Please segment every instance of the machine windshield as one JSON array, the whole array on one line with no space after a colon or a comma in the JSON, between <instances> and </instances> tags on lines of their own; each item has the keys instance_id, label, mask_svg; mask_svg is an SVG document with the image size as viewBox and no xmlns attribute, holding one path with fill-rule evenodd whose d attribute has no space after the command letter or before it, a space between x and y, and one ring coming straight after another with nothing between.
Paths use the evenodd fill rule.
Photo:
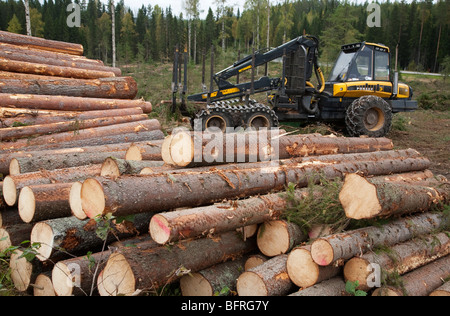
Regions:
<instances>
[{"instance_id":1,"label":"machine windshield","mask_svg":"<svg viewBox=\"0 0 450 316\"><path fill-rule=\"evenodd\" d=\"M355 52L351 52L347 53L342 51L331 73L329 80L329 82L335 82L344 81L350 65L355 55Z\"/></svg>"}]
</instances>

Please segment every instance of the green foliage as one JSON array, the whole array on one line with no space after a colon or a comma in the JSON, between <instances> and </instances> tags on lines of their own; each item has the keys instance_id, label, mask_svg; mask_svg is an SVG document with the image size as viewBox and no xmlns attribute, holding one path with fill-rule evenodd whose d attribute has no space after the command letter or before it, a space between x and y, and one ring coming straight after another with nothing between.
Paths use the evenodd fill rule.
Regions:
<instances>
[{"instance_id":1,"label":"green foliage","mask_svg":"<svg viewBox=\"0 0 450 316\"><path fill-rule=\"evenodd\" d=\"M357 290L358 285L359 287L359 283L358 281L352 282L348 280L345 286L345 291L349 294L353 296L367 296L367 293L363 291L359 290Z\"/></svg>"}]
</instances>

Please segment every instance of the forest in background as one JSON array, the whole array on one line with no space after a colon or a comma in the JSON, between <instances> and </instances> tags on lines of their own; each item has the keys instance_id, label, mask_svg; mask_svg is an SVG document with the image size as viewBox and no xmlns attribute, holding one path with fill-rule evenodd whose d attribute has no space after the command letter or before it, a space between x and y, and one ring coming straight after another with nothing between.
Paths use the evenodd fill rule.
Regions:
<instances>
[{"instance_id":1,"label":"forest in background","mask_svg":"<svg viewBox=\"0 0 450 316\"><path fill-rule=\"evenodd\" d=\"M276 47L286 41L304 34L317 35L321 42L320 55L322 62L334 62L342 44L365 41L387 44L394 53L398 46L398 68L406 70L440 72L450 61L450 0L427 0L407 2L387 1L380 2L381 14L381 27L368 27L367 23L369 2L361 3L333 0L246 0L243 12L232 7L229 0L216 0L217 9L213 11L210 7L205 19L200 19L199 0L184 0L184 14L173 15L171 8L163 9L157 6L143 6L135 13L122 1L115 1L115 28L118 66L136 62L170 62L173 58L174 49L177 44L189 51L191 62L200 63L203 52L209 52L211 45L215 46L217 51L231 50L249 53L254 48ZM96 0L75 0L81 7L81 27L68 27L67 22L69 0L30 0L32 35L56 40L79 43L85 46L85 55L90 58L100 59L110 65L112 60L112 13L110 4ZM0 0L0 30L26 34L24 1Z\"/></svg>"}]
</instances>

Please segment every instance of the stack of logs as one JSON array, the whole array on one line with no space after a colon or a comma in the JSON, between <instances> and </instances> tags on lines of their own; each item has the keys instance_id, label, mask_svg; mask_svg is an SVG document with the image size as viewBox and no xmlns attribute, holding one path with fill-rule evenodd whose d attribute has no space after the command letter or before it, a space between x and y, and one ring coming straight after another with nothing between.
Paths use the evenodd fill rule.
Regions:
<instances>
[{"instance_id":1,"label":"stack of logs","mask_svg":"<svg viewBox=\"0 0 450 316\"><path fill-rule=\"evenodd\" d=\"M376 271L403 274L401 286L379 288L374 294L418 295L448 294L448 283L442 284L450 275L450 249L448 212L433 212L449 202L450 192L446 179L433 175L429 170L431 162L415 150L394 150L392 141L385 138L345 138L314 135L280 135L276 150L261 139L261 132L225 135L226 139L242 136L248 141L209 150L217 158L218 152L239 153L245 163L220 163L199 159L193 145L198 139L211 139L211 134L181 132L151 143L137 143L129 147L127 158L108 157L103 164L33 172L4 178L3 194L8 206L2 212L2 250L12 245L21 246L11 257L12 278L20 291L33 291L35 295L136 295L154 293L170 284L178 283L184 296L236 294L242 296L321 295L345 295L346 280L358 285L357 289L368 291L378 282ZM323 235L306 232L283 218L290 202L286 197L286 187L291 183L296 185L295 197L300 202L311 193L319 200L321 195L311 191L311 185L324 178L343 182L339 196L344 216L358 221L363 228L341 232L319 229ZM390 218L381 225L367 226L360 219ZM26 260L31 249L38 253L36 258ZM378 253L375 249L388 246L390 251ZM206 141L201 144L205 155L209 146ZM266 159L277 151L277 160ZM256 162L248 158L258 151ZM32 245L21 245L23 240L30 240Z\"/></svg>"}]
</instances>

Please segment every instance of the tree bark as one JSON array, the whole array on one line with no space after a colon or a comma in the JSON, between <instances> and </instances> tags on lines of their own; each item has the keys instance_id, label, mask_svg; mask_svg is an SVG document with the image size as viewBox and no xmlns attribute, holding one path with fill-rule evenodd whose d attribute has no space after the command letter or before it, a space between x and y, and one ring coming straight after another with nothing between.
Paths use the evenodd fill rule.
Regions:
<instances>
[{"instance_id":1,"label":"tree bark","mask_svg":"<svg viewBox=\"0 0 450 316\"><path fill-rule=\"evenodd\" d=\"M450 254L450 237L445 233L441 233L436 235L430 235L396 245L385 251L377 253L371 252L367 253L360 257L356 257L351 259L345 264L344 271L345 280L353 282L358 281L360 290L367 291L372 288L367 283L373 271L371 264L379 265L384 273L391 273L395 272L402 275Z\"/></svg>"},{"instance_id":2,"label":"tree bark","mask_svg":"<svg viewBox=\"0 0 450 316\"><path fill-rule=\"evenodd\" d=\"M109 126L99 127L80 130L76 132L66 132L52 135L40 136L30 140L19 140L15 142L8 143L4 142L0 145L0 150L31 148L31 147L48 144L54 144L61 145L58 143L81 141L87 146L92 145L92 143L99 145L102 144L102 138L112 136L120 136L124 134L133 133L137 134L141 132L152 131L160 131L161 126L158 120L146 120L142 121L120 124ZM51 145L47 147L52 147Z\"/></svg>"},{"instance_id":3,"label":"tree bark","mask_svg":"<svg viewBox=\"0 0 450 316\"><path fill-rule=\"evenodd\" d=\"M156 168L164 166L164 162L160 161L138 161L126 160L113 157L107 157L102 165L101 176L115 179L123 175L138 175L145 168Z\"/></svg>"},{"instance_id":4,"label":"tree bark","mask_svg":"<svg viewBox=\"0 0 450 316\"><path fill-rule=\"evenodd\" d=\"M318 182L321 174L328 179L343 178L345 174L358 171L372 175L406 172L413 170L423 170L429 167L430 163L427 159L420 158L414 159L367 161L356 161L356 156L344 155L352 163L343 163L339 164L316 161L310 161L302 163L283 164L275 167L247 169L243 166L238 170L222 170L214 168L206 172L191 172L167 174L158 174L146 176L121 177L115 181L102 178L89 179L84 182L81 194L83 209L90 218L109 213L125 215L151 211L155 212L182 207L197 207L228 199L240 198L283 190L288 183L293 183L300 187L305 187L312 182Z\"/></svg>"},{"instance_id":5,"label":"tree bark","mask_svg":"<svg viewBox=\"0 0 450 316\"><path fill-rule=\"evenodd\" d=\"M37 222L50 219L68 217L72 216L69 201L69 196L72 183L61 183L59 184L51 184L35 186L28 186L23 188L20 192L18 204L19 212L20 216L25 223Z\"/></svg>"},{"instance_id":6,"label":"tree bark","mask_svg":"<svg viewBox=\"0 0 450 316\"><path fill-rule=\"evenodd\" d=\"M450 283L448 280L446 283L431 293L430 296L450 296Z\"/></svg>"},{"instance_id":7,"label":"tree bark","mask_svg":"<svg viewBox=\"0 0 450 316\"><path fill-rule=\"evenodd\" d=\"M402 288L392 286L388 286L377 289L373 292L373 296L427 296L442 285L443 281L450 275L450 256L442 258L427 265L417 269L407 274L402 277Z\"/></svg>"},{"instance_id":8,"label":"tree bark","mask_svg":"<svg viewBox=\"0 0 450 316\"><path fill-rule=\"evenodd\" d=\"M11 33L10 32L0 31L0 42L15 45L38 49L42 50L55 52L62 53L79 56L82 56L84 52L83 46L79 44L76 44L58 41L44 39L36 37L29 36Z\"/></svg>"},{"instance_id":9,"label":"tree bark","mask_svg":"<svg viewBox=\"0 0 450 316\"><path fill-rule=\"evenodd\" d=\"M237 281L237 291L239 296L284 296L295 291L295 286L289 278L286 268L287 255L280 255L265 262L261 265L243 273L239 277Z\"/></svg>"},{"instance_id":10,"label":"tree bark","mask_svg":"<svg viewBox=\"0 0 450 316\"><path fill-rule=\"evenodd\" d=\"M68 67L59 66L42 64L26 62L22 61L12 60L0 57L0 70L9 72L31 74L48 76L53 77L59 77L79 79L88 79L111 78L116 76L113 72L101 71L97 70Z\"/></svg>"},{"instance_id":11,"label":"tree bark","mask_svg":"<svg viewBox=\"0 0 450 316\"><path fill-rule=\"evenodd\" d=\"M7 208L5 207L4 209L0 209L0 228L3 228L12 227L19 224L23 224L23 220L21 219L17 208ZM0 184L0 192L1 190L1 182ZM2 197L0 197L0 200L2 200Z\"/></svg>"},{"instance_id":12,"label":"tree bark","mask_svg":"<svg viewBox=\"0 0 450 316\"><path fill-rule=\"evenodd\" d=\"M294 248L289 254L286 265L288 274L292 282L301 288L307 288L326 280L328 280L338 275L342 271L341 267L335 266L334 265L330 266L322 267L313 261L311 254L311 245Z\"/></svg>"},{"instance_id":13,"label":"tree bark","mask_svg":"<svg viewBox=\"0 0 450 316\"><path fill-rule=\"evenodd\" d=\"M325 297L336 296L343 296L345 293L345 286L346 284L342 278L343 277L336 277L329 280L322 282L311 287L305 289L301 289L301 290L288 296L296 296L317 297L322 297L327 296Z\"/></svg>"},{"instance_id":14,"label":"tree bark","mask_svg":"<svg viewBox=\"0 0 450 316\"><path fill-rule=\"evenodd\" d=\"M45 79L0 79L0 93L48 95L59 96L83 97L92 98L123 99L134 99L137 94L137 82L131 77L126 77L104 78L87 80L83 79L59 78L55 78L45 77Z\"/></svg>"},{"instance_id":15,"label":"tree bark","mask_svg":"<svg viewBox=\"0 0 450 316\"><path fill-rule=\"evenodd\" d=\"M136 108L118 109L114 109L98 111L76 112L63 112L55 111L51 114L43 113L41 114L39 110L34 111L32 110L26 110L21 114L14 115L13 117L7 118L0 118L0 126L5 128L8 127L13 127L19 123L20 125L25 126L44 125L64 122L85 121L94 119L120 117L143 114L143 110L137 106Z\"/></svg>"},{"instance_id":16,"label":"tree bark","mask_svg":"<svg viewBox=\"0 0 450 316\"><path fill-rule=\"evenodd\" d=\"M14 206L16 203L21 189L27 186L47 184L58 183L67 183L79 181L83 181L88 178L94 176L99 175L101 170L101 165L93 165L89 166L85 166L61 169L49 171L45 170L16 176L6 176L3 182L3 196L8 206Z\"/></svg>"},{"instance_id":17,"label":"tree bark","mask_svg":"<svg viewBox=\"0 0 450 316\"><path fill-rule=\"evenodd\" d=\"M260 251L267 257L274 257L279 255L288 253L296 246L307 239L307 235L303 233L298 225L284 220L277 220L275 221L268 221L262 224L259 228L257 236L257 244Z\"/></svg>"},{"instance_id":18,"label":"tree bark","mask_svg":"<svg viewBox=\"0 0 450 316\"><path fill-rule=\"evenodd\" d=\"M426 213L412 217L396 220L388 224L378 227L373 226L330 236L325 238L320 238L312 243L311 250L311 254L314 261L321 266L327 266L341 259L348 260L359 254L362 254L378 246L387 246L392 245L406 241L418 235L428 234L434 230L438 229L447 228L450 224L448 218L443 214L431 214Z\"/></svg>"},{"instance_id":19,"label":"tree bark","mask_svg":"<svg viewBox=\"0 0 450 316\"><path fill-rule=\"evenodd\" d=\"M255 249L256 245L254 239L243 240L234 232L229 232L212 239L207 238L195 240L175 245L170 249L166 247L160 247L147 251L131 248L123 248L111 256L103 273L103 294L114 296L121 295L132 295L137 290L155 290L167 284L173 283L187 273L194 273L243 255Z\"/></svg>"},{"instance_id":20,"label":"tree bark","mask_svg":"<svg viewBox=\"0 0 450 316\"><path fill-rule=\"evenodd\" d=\"M143 100L128 100L116 99L100 98L100 95L96 95L92 98L88 98L75 96L53 95L46 95L24 94L22 91L17 94L5 93L0 93L0 106L15 108L22 108L36 110L49 110L72 111L100 111L114 109L119 109L140 107L146 113L152 113L152 104Z\"/></svg>"},{"instance_id":21,"label":"tree bark","mask_svg":"<svg viewBox=\"0 0 450 316\"><path fill-rule=\"evenodd\" d=\"M21 244L30 239L30 234L34 225L28 224L24 224L23 222L9 227L0 228L0 252L3 252L12 246L28 246Z\"/></svg>"},{"instance_id":22,"label":"tree bark","mask_svg":"<svg viewBox=\"0 0 450 316\"><path fill-rule=\"evenodd\" d=\"M236 291L236 281L244 269L245 258L241 258L229 262L223 263L201 271L184 276L180 279L180 285L183 296L228 296L230 291ZM220 293L225 289L229 290L223 294Z\"/></svg>"},{"instance_id":23,"label":"tree bark","mask_svg":"<svg viewBox=\"0 0 450 316\"><path fill-rule=\"evenodd\" d=\"M34 136L40 136L48 134L54 134L68 132L77 133L82 130L86 129L109 126L134 122L147 120L148 116L144 113L139 115L135 115L115 117L105 117L79 121L79 120L68 121L68 122L51 123L43 125L39 125L16 127L4 128L0 129L0 141L7 141Z\"/></svg>"},{"instance_id":24,"label":"tree bark","mask_svg":"<svg viewBox=\"0 0 450 316\"><path fill-rule=\"evenodd\" d=\"M434 184L430 183L426 186L415 184L394 183L384 181L377 179L370 179L362 177L356 174L350 174L346 176L344 184L339 196L340 201L346 213L347 217L358 220L363 219L369 219L377 217L387 217L395 215L401 215L429 211L432 207L442 203L447 203L450 199L450 186L448 183L441 186L439 182Z\"/></svg>"}]
</instances>

